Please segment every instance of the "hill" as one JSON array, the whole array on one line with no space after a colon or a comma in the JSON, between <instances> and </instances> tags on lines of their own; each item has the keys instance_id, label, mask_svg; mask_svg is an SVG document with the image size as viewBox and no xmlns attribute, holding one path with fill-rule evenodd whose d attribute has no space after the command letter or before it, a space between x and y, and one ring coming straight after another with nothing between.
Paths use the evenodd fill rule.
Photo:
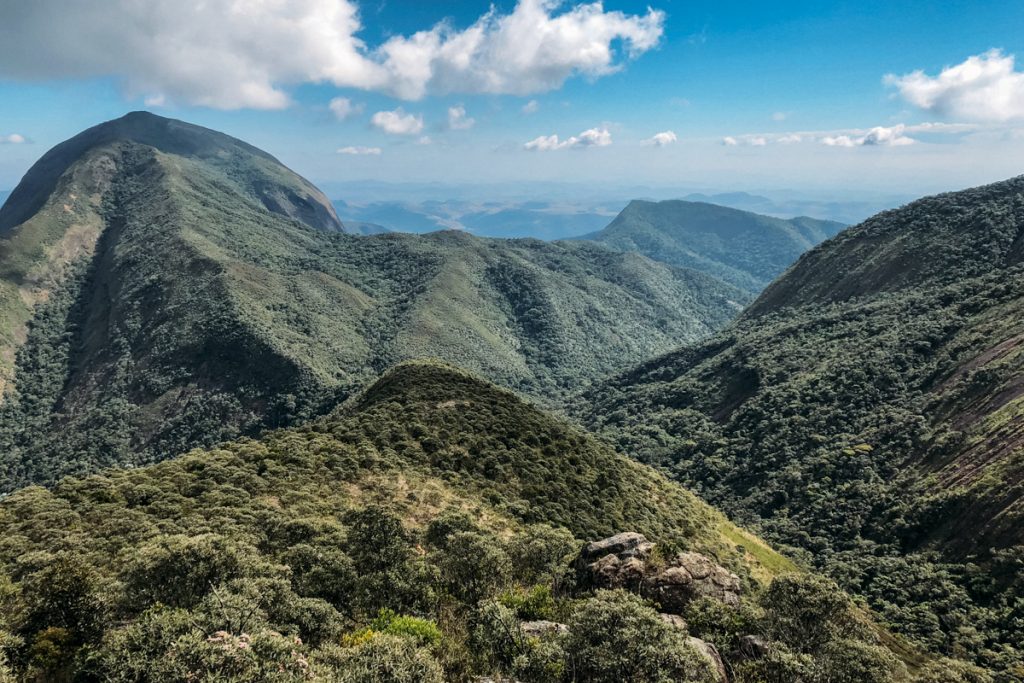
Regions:
<instances>
[{"instance_id":1,"label":"hill","mask_svg":"<svg viewBox=\"0 0 1024 683\"><path fill-rule=\"evenodd\" d=\"M893 642L831 584L807 575L675 484L490 384L453 368L415 362L398 367L325 419L143 468L62 481L51 490L31 486L0 501L0 634L0 654L20 680L231 681L458 682L496 674L539 683L643 681L719 681L726 666L738 683L753 683L773 674L783 680L910 681L905 665L879 642ZM573 560L612 552L659 558L651 568L703 561L739 592L723 602L701 573L685 574L695 588L681 603L663 601L664 617L627 590L596 590L582 581ZM581 548L584 542L624 529L644 533L655 545L632 532Z\"/></svg>"},{"instance_id":2,"label":"hill","mask_svg":"<svg viewBox=\"0 0 1024 683\"><path fill-rule=\"evenodd\" d=\"M702 271L753 293L758 292L793 263L802 253L841 230L843 224L804 217L789 219L775 218L708 203L677 200L655 202L634 200L603 230L578 238L597 242L618 250L638 252L658 261Z\"/></svg>"},{"instance_id":3,"label":"hill","mask_svg":"<svg viewBox=\"0 0 1024 683\"><path fill-rule=\"evenodd\" d=\"M747 300L745 293L703 275L584 243L484 240L453 231L421 236L390 234L362 237L344 234L320 193L264 153L218 133L147 114L134 114L87 131L44 155L0 212L0 349L4 402L0 414L0 466L4 490L110 465L135 466L245 433L287 424L320 413L400 360L417 357L443 357L550 402L584 383L722 327Z\"/></svg>"},{"instance_id":4,"label":"hill","mask_svg":"<svg viewBox=\"0 0 1024 683\"><path fill-rule=\"evenodd\" d=\"M810 251L759 297L735 324L715 338L649 362L590 391L584 409L586 423L646 461L670 467L679 480L748 523L759 525L772 540L800 546L852 591L867 596L886 619L930 647L949 652L972 647L991 667L1019 668L1020 561L1024 538L1024 472L1021 341L1024 337L1024 271L1021 230L1024 225L1024 177L989 186L927 198L877 216Z\"/></svg>"}]
</instances>

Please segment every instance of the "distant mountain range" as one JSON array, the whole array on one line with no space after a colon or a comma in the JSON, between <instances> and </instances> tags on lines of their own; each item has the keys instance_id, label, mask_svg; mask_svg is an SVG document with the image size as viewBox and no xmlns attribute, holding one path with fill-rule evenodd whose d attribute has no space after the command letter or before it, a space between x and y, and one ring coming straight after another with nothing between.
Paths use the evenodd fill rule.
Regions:
<instances>
[{"instance_id":1,"label":"distant mountain range","mask_svg":"<svg viewBox=\"0 0 1024 683\"><path fill-rule=\"evenodd\" d=\"M382 201L359 204L336 200L333 204L346 223L370 223L395 231L420 234L445 229L459 229L478 236L508 238L531 238L553 240L576 236L605 226L614 216L617 209L563 202L530 201L526 202L479 202L456 200L414 202Z\"/></svg>"},{"instance_id":2,"label":"distant mountain range","mask_svg":"<svg viewBox=\"0 0 1024 683\"><path fill-rule=\"evenodd\" d=\"M641 253L653 259L674 265L700 270L756 294L795 261L803 252L839 232L844 226L839 223L802 217L785 220L707 203L676 200L656 202L632 201L604 230L578 238L600 243L617 250Z\"/></svg>"}]
</instances>

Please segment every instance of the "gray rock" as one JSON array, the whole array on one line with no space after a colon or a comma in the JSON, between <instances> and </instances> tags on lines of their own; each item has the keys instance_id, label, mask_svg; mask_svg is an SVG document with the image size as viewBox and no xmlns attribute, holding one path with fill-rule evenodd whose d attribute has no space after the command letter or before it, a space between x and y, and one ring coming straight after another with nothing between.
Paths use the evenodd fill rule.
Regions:
<instances>
[{"instance_id":1,"label":"gray rock","mask_svg":"<svg viewBox=\"0 0 1024 683\"><path fill-rule=\"evenodd\" d=\"M716 647L712 644L690 635L687 639L688 644L711 663L715 676L716 683L729 683L729 679L727 671L723 661Z\"/></svg>"},{"instance_id":2,"label":"gray rock","mask_svg":"<svg viewBox=\"0 0 1024 683\"><path fill-rule=\"evenodd\" d=\"M577 567L582 584L598 588L619 588L631 591L658 602L664 612L680 614L693 599L708 597L732 606L739 605L741 590L740 578L702 554L691 552L681 552L667 562L650 562L654 545L639 533L627 532L588 544L583 550L577 562Z\"/></svg>"},{"instance_id":3,"label":"gray rock","mask_svg":"<svg viewBox=\"0 0 1024 683\"><path fill-rule=\"evenodd\" d=\"M568 632L568 628L565 624L544 620L537 620L535 621L525 621L520 623L521 630L525 636L541 638L564 634Z\"/></svg>"},{"instance_id":4,"label":"gray rock","mask_svg":"<svg viewBox=\"0 0 1024 683\"><path fill-rule=\"evenodd\" d=\"M769 646L766 640L759 636L755 635L746 635L741 637L735 652L735 657L741 659L753 660L760 659L768 655L769 650Z\"/></svg>"},{"instance_id":5,"label":"gray rock","mask_svg":"<svg viewBox=\"0 0 1024 683\"><path fill-rule=\"evenodd\" d=\"M582 556L587 559L593 559L607 555L631 557L641 553L647 554L654 546L642 535L635 532L624 532L599 541L591 542L582 549Z\"/></svg>"}]
</instances>

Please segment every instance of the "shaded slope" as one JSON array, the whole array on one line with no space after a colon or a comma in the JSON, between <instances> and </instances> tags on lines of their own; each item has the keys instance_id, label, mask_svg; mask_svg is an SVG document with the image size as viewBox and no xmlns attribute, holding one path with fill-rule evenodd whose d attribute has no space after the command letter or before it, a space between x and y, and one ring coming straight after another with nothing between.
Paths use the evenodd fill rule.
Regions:
<instances>
[{"instance_id":1,"label":"shaded slope","mask_svg":"<svg viewBox=\"0 0 1024 683\"><path fill-rule=\"evenodd\" d=\"M495 380L553 401L571 388L721 327L748 298L741 292L702 275L586 244L548 245L540 242L484 240L461 234L355 236L312 228L274 210L226 176L218 151L182 157L130 139L95 148L69 166L43 210L11 232L0 251L0 305L6 392L0 423L6 489L111 465L135 465L267 426L279 426L318 413L402 358L439 356L480 371ZM231 167L246 178L259 177L265 157L253 155Z\"/></svg>"},{"instance_id":2,"label":"shaded slope","mask_svg":"<svg viewBox=\"0 0 1024 683\"><path fill-rule=\"evenodd\" d=\"M634 200L604 230L579 238L596 241L618 250L639 252L653 259L679 266L697 269L752 292L759 291L797 259L800 254L838 232L843 226L839 223L808 218L780 219L707 203L676 200L656 202Z\"/></svg>"},{"instance_id":3,"label":"shaded slope","mask_svg":"<svg viewBox=\"0 0 1024 683\"><path fill-rule=\"evenodd\" d=\"M1020 589L1010 568L1024 540L1024 422L1020 342L1024 337L1024 279L1019 254L1019 235L1024 222L1024 181L1017 179L981 188L924 199L900 210L883 213L812 250L757 300L735 325L712 340L649 362L589 392L585 421L646 460L669 466L680 480L743 519L761 523L771 538L807 548L818 562L869 598L903 629L939 649L966 647L963 623L976 624L992 662L1012 643ZM979 562L992 579L987 583L971 582ZM1019 654L1005 655L1007 662L1019 661Z\"/></svg>"}]
</instances>

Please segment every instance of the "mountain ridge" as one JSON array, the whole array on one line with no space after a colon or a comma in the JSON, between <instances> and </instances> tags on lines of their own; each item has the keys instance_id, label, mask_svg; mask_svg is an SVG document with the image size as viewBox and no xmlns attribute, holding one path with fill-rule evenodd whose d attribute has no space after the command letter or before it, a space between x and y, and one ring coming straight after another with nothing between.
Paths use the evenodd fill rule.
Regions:
<instances>
[{"instance_id":1,"label":"mountain ridge","mask_svg":"<svg viewBox=\"0 0 1024 683\"><path fill-rule=\"evenodd\" d=\"M681 200L650 201L633 199L605 229L575 239L596 241L617 250L634 251L671 264L701 270L732 284L756 293L793 263L800 254L839 231L843 224L804 217L781 219L714 204Z\"/></svg>"},{"instance_id":2,"label":"mountain ridge","mask_svg":"<svg viewBox=\"0 0 1024 683\"><path fill-rule=\"evenodd\" d=\"M541 400L556 401L571 388L726 324L750 296L710 277L586 243L486 240L453 230L422 236L391 234L360 237L294 220L295 211L269 209L264 198L285 196L306 182L272 163L270 155L243 153L232 138L170 121L132 115L159 133L170 127L186 157L132 141L104 144L67 167L46 207L4 238L0 252L0 338L7 400L0 412L0 435L7 486L52 481L57 476L115 464L136 466L186 449L315 416L399 360L433 355L457 362ZM245 190L254 178L263 195ZM285 178L280 188L265 183L272 177ZM221 146L241 151L222 158ZM211 136L216 146L197 153Z\"/></svg>"}]
</instances>

